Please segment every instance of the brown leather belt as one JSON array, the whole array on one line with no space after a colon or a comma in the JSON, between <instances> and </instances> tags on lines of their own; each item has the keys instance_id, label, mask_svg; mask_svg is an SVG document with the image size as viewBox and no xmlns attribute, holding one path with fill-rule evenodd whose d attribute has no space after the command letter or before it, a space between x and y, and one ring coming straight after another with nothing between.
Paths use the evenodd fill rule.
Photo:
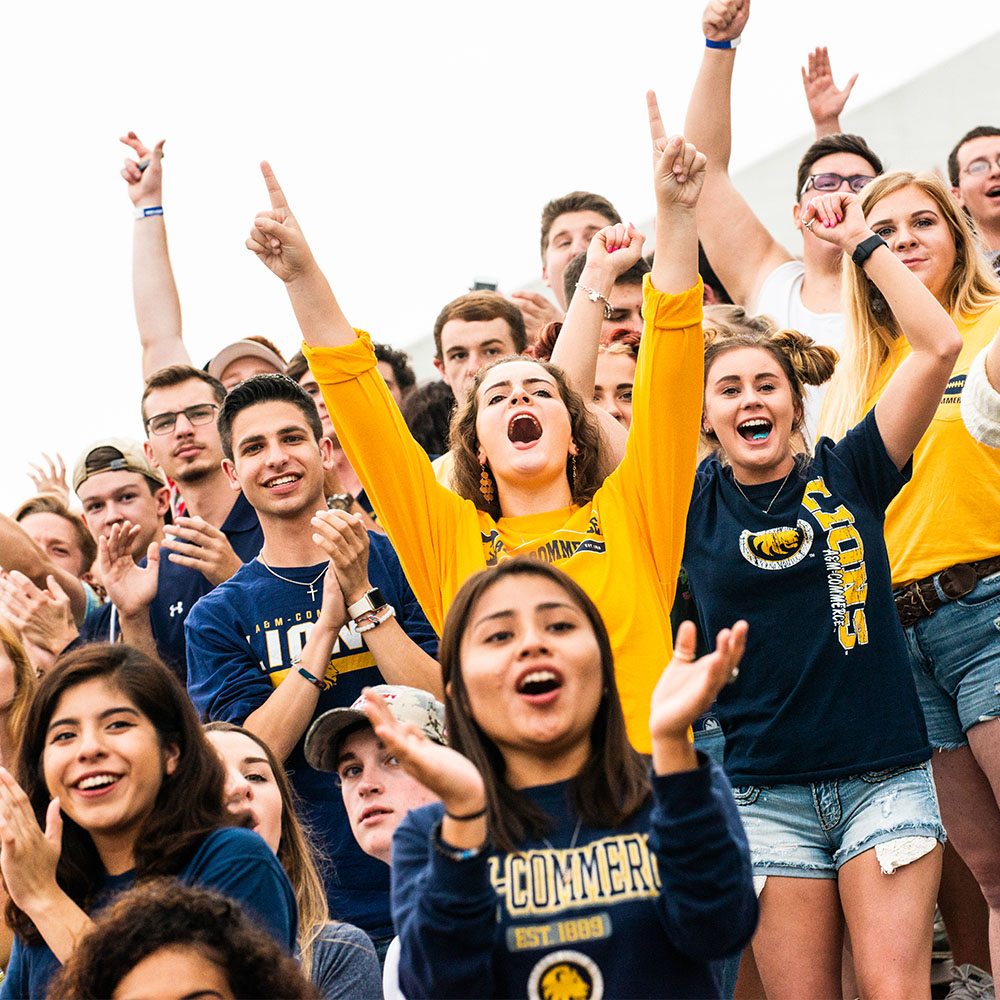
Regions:
<instances>
[{"instance_id":1,"label":"brown leather belt","mask_svg":"<svg viewBox=\"0 0 1000 1000\"><path fill-rule=\"evenodd\" d=\"M972 591L979 580L994 573L1000 572L1000 555L971 563L957 564L936 574L914 582L895 592L894 598L901 625L906 628L929 616L945 603L963 597ZM939 596L938 588L945 596L944 600Z\"/></svg>"}]
</instances>

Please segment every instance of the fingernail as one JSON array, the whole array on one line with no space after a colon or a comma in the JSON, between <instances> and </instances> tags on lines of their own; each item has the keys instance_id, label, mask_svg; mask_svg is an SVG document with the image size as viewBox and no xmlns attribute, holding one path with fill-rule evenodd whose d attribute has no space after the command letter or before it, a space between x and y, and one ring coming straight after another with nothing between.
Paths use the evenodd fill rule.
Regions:
<instances>
[{"instance_id":1,"label":"fingernail","mask_svg":"<svg viewBox=\"0 0 1000 1000\"><path fill-rule=\"evenodd\" d=\"M636 229L635 225L630 221L628 224L628 228L633 231Z\"/></svg>"}]
</instances>

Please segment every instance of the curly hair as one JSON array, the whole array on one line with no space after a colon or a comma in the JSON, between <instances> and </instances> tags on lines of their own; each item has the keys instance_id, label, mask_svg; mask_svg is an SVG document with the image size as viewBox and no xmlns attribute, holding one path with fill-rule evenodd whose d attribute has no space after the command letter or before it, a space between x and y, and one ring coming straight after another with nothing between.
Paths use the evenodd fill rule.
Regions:
<instances>
[{"instance_id":1,"label":"curly hair","mask_svg":"<svg viewBox=\"0 0 1000 1000\"><path fill-rule=\"evenodd\" d=\"M704 377L706 381L711 367L719 357L733 350L744 348L765 349L778 363L789 382L794 402L798 405L799 415L792 427L793 433L802 431L804 422L803 385L822 385L831 378L839 357L834 349L817 343L811 338L794 329L781 329L766 315L751 316L739 305L717 305L706 308L703 326L705 343ZM706 432L703 426L701 440L714 450L719 446L714 432Z\"/></svg>"},{"instance_id":2,"label":"curly hair","mask_svg":"<svg viewBox=\"0 0 1000 1000\"><path fill-rule=\"evenodd\" d=\"M569 384L562 370L546 361L533 360L555 380L563 403L569 414L572 438L578 450L574 463L567 454L566 473L573 503L581 506L590 502L609 470L603 468L600 453L600 431L595 419L589 412L583 399ZM453 417L449 436L454 457L453 489L496 520L502 516L497 489L493 489L493 499L488 502L479 489L483 470L477 456L479 443L476 427L478 412L478 390L486 375L497 365L524 358L509 356L494 361L480 369L471 381L466 400Z\"/></svg>"},{"instance_id":3,"label":"curly hair","mask_svg":"<svg viewBox=\"0 0 1000 1000\"><path fill-rule=\"evenodd\" d=\"M268 934L253 926L237 903L215 892L182 885L171 879L154 879L125 893L98 919L93 929L85 936L49 987L48 1000L97 1000L111 996L127 974L146 959L165 948L197 952L223 973L236 1000L266 997L278 1000L318 1000L320 994L306 979L297 962L283 952Z\"/></svg>"},{"instance_id":4,"label":"curly hair","mask_svg":"<svg viewBox=\"0 0 1000 1000\"><path fill-rule=\"evenodd\" d=\"M185 866L209 833L236 823L223 802L224 770L216 751L209 745L185 690L169 669L138 650L122 644L94 643L63 654L38 685L27 714L17 764L16 779L27 796L39 825L44 828L50 796L44 777L44 752L48 727L64 693L88 681L100 679L129 699L153 724L162 750L176 746L179 756L174 772L163 777L151 811L144 821L134 846L136 879L175 874ZM89 832L64 813L62 847L55 876L61 889L83 910L88 912L106 871ZM7 922L26 943L35 944L43 939L32 921L11 899L6 910Z\"/></svg>"}]
</instances>

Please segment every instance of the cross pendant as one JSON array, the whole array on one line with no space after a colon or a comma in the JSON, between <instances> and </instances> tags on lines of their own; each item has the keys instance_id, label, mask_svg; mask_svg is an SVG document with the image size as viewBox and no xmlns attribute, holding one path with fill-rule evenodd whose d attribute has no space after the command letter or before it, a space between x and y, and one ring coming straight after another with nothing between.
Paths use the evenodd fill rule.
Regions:
<instances>
[{"instance_id":1,"label":"cross pendant","mask_svg":"<svg viewBox=\"0 0 1000 1000\"><path fill-rule=\"evenodd\" d=\"M308 588L308 592L312 600L315 601L316 591L314 586L315 585L311 583Z\"/></svg>"}]
</instances>

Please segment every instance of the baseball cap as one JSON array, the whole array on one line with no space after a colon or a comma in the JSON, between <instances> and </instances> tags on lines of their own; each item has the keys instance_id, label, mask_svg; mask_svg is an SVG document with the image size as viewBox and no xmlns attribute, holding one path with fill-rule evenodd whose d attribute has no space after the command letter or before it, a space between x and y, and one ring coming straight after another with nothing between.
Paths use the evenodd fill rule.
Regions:
<instances>
[{"instance_id":1,"label":"baseball cap","mask_svg":"<svg viewBox=\"0 0 1000 1000\"><path fill-rule=\"evenodd\" d=\"M163 472L151 464L146 456L142 445L137 441L125 438L110 437L95 441L84 450L74 467L72 480L74 491L78 490L82 483L95 474L113 471L128 471L137 473L163 486L168 485Z\"/></svg>"},{"instance_id":2,"label":"baseball cap","mask_svg":"<svg viewBox=\"0 0 1000 1000\"><path fill-rule=\"evenodd\" d=\"M332 709L319 716L311 725L306 735L304 749L307 762L316 770L335 772L340 745L348 732L371 724L362 709L367 699L363 693L350 707ZM445 745L444 706L427 691L402 685L378 685L370 689L372 694L381 696L396 719L404 723L412 723L434 742Z\"/></svg>"},{"instance_id":3,"label":"baseball cap","mask_svg":"<svg viewBox=\"0 0 1000 1000\"><path fill-rule=\"evenodd\" d=\"M282 358L273 350L258 341L247 339L241 339L227 346L214 356L209 363L207 368L208 374L220 381L223 373L230 363L240 358L251 357L260 359L273 366L276 372L284 373L286 364Z\"/></svg>"}]
</instances>

